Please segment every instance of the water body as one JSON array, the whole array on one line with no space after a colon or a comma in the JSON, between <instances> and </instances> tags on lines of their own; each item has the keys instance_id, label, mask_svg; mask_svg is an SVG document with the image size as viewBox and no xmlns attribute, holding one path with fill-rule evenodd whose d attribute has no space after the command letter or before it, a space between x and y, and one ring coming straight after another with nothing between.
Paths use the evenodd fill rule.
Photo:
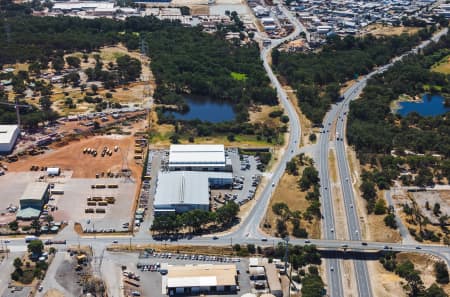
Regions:
<instances>
[{"instance_id":1,"label":"water body","mask_svg":"<svg viewBox=\"0 0 450 297\"><path fill-rule=\"evenodd\" d=\"M188 105L190 109L187 113L181 113L169 111L165 112L166 115L173 115L175 119L182 120L193 120L197 119L203 121L214 123L224 122L227 121L231 121L235 119L235 112L234 112L231 104L224 102L217 102L205 97L187 97L186 95L185 100Z\"/></svg>"},{"instance_id":2,"label":"water body","mask_svg":"<svg viewBox=\"0 0 450 297\"><path fill-rule=\"evenodd\" d=\"M427 94L422 97L422 102L399 102L400 107L397 112L399 114L402 116L405 116L412 112L416 112L422 116L437 116L445 113L450 111L450 107L445 107L444 103L445 99L439 95L435 95Z\"/></svg>"}]
</instances>

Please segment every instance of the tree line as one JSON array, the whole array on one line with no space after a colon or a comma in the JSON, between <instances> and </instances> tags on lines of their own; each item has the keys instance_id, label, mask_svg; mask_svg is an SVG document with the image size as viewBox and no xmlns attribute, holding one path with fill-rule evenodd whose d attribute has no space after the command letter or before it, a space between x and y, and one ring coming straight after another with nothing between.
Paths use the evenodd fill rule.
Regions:
<instances>
[{"instance_id":1,"label":"tree line","mask_svg":"<svg viewBox=\"0 0 450 297\"><path fill-rule=\"evenodd\" d=\"M370 72L374 67L385 64L393 57L405 52L421 40L425 40L437 29L433 26L421 29L417 34L412 35L402 34L404 35L377 38L371 35L359 38L348 36L341 38L337 36L333 36L327 39L327 43L321 51L312 53L288 53L275 50L272 55L272 62L276 70L297 92L298 103L304 114L314 123L321 123L324 116L331 104L339 101L341 97L339 92L343 83Z\"/></svg>"}]
</instances>

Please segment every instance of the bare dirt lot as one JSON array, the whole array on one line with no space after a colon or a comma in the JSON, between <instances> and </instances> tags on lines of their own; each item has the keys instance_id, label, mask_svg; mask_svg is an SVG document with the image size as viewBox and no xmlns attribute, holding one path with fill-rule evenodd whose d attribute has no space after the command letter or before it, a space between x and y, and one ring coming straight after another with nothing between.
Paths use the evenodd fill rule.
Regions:
<instances>
[{"instance_id":1,"label":"bare dirt lot","mask_svg":"<svg viewBox=\"0 0 450 297\"><path fill-rule=\"evenodd\" d=\"M132 172L132 177L137 178L141 172L141 166L137 164L134 159L134 136L110 135L105 136L96 136L79 140L45 154L21 159L17 162L9 164L9 171L18 172L29 171L31 165L54 167L59 167L65 170L72 170L74 178L93 178L98 173L110 171L113 172L119 172L123 167L127 166ZM117 145L119 148L118 152L112 152L112 156L101 157L100 153L105 146L112 149ZM89 154L83 154L83 148L93 148L97 150L99 154L95 157Z\"/></svg>"},{"instance_id":2,"label":"bare dirt lot","mask_svg":"<svg viewBox=\"0 0 450 297\"><path fill-rule=\"evenodd\" d=\"M395 274L384 269L382 265L379 261L369 261L368 264L369 273L372 277L372 284L373 292L375 297L380 297L391 296L402 297L406 296L401 284L402 278Z\"/></svg>"},{"instance_id":3,"label":"bare dirt lot","mask_svg":"<svg viewBox=\"0 0 450 297\"><path fill-rule=\"evenodd\" d=\"M388 26L380 24L375 24L366 27L364 34L371 34L375 36L391 36L405 34L414 34L418 32L420 28L412 27L407 27L397 26L399 27Z\"/></svg>"}]
</instances>

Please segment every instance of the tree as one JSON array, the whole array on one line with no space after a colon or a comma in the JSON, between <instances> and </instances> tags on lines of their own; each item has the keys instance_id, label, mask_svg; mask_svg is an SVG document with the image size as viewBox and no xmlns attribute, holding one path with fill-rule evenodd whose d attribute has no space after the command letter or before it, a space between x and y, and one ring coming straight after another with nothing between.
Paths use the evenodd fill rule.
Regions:
<instances>
[{"instance_id":1,"label":"tree","mask_svg":"<svg viewBox=\"0 0 450 297\"><path fill-rule=\"evenodd\" d=\"M307 274L302 280L302 287L301 289L302 297L322 297L323 295L324 288L324 284L320 276L316 274Z\"/></svg>"},{"instance_id":2,"label":"tree","mask_svg":"<svg viewBox=\"0 0 450 297\"><path fill-rule=\"evenodd\" d=\"M81 63L81 62L80 58L73 56L68 56L66 59L67 64L71 67L75 68L79 68Z\"/></svg>"},{"instance_id":3,"label":"tree","mask_svg":"<svg viewBox=\"0 0 450 297\"><path fill-rule=\"evenodd\" d=\"M386 203L384 199L378 199L376 203L375 204L374 212L376 215L380 215L385 214L387 210L386 205Z\"/></svg>"},{"instance_id":4,"label":"tree","mask_svg":"<svg viewBox=\"0 0 450 297\"><path fill-rule=\"evenodd\" d=\"M232 201L230 201L221 207L216 211L217 219L218 223L222 225L222 226L226 226L230 224L235 220L237 215L239 211L239 205Z\"/></svg>"},{"instance_id":5,"label":"tree","mask_svg":"<svg viewBox=\"0 0 450 297\"><path fill-rule=\"evenodd\" d=\"M443 262L436 262L434 266L434 268L436 276L436 282L440 284L448 284L449 282L449 273L447 267L447 265Z\"/></svg>"},{"instance_id":6,"label":"tree","mask_svg":"<svg viewBox=\"0 0 450 297\"><path fill-rule=\"evenodd\" d=\"M441 212L440 208L440 204L439 203L435 203L433 209L433 213L435 216L439 216Z\"/></svg>"},{"instance_id":7,"label":"tree","mask_svg":"<svg viewBox=\"0 0 450 297\"><path fill-rule=\"evenodd\" d=\"M17 257L17 258L14 259L13 266L14 266L16 270L21 268L23 264L21 259Z\"/></svg>"},{"instance_id":8,"label":"tree","mask_svg":"<svg viewBox=\"0 0 450 297\"><path fill-rule=\"evenodd\" d=\"M318 171L312 166L309 166L304 169L302 176L299 182L300 187L302 191L309 189L312 185L317 184L318 184L320 180L318 175Z\"/></svg>"},{"instance_id":9,"label":"tree","mask_svg":"<svg viewBox=\"0 0 450 297\"><path fill-rule=\"evenodd\" d=\"M34 254L40 255L42 253L43 249L43 242L40 240L32 240L28 245L28 251Z\"/></svg>"},{"instance_id":10,"label":"tree","mask_svg":"<svg viewBox=\"0 0 450 297\"><path fill-rule=\"evenodd\" d=\"M425 291L423 297L448 297L444 290L435 283L434 283L426 290Z\"/></svg>"},{"instance_id":11,"label":"tree","mask_svg":"<svg viewBox=\"0 0 450 297\"><path fill-rule=\"evenodd\" d=\"M254 244L247 244L247 251L251 254L255 254L256 252L256 248Z\"/></svg>"},{"instance_id":12,"label":"tree","mask_svg":"<svg viewBox=\"0 0 450 297\"><path fill-rule=\"evenodd\" d=\"M289 174L294 175L298 175L298 171L297 166L295 159L292 159L286 163L286 170Z\"/></svg>"},{"instance_id":13,"label":"tree","mask_svg":"<svg viewBox=\"0 0 450 297\"><path fill-rule=\"evenodd\" d=\"M123 55L125 56L117 57L116 61L120 75L122 81L127 82L134 81L140 76L142 69L141 62L137 59L133 58L128 55Z\"/></svg>"},{"instance_id":14,"label":"tree","mask_svg":"<svg viewBox=\"0 0 450 297\"><path fill-rule=\"evenodd\" d=\"M44 111L49 111L51 108L52 102L48 96L43 96L39 99L39 103L41 107Z\"/></svg>"},{"instance_id":15,"label":"tree","mask_svg":"<svg viewBox=\"0 0 450 297\"><path fill-rule=\"evenodd\" d=\"M393 229L397 229L398 227L395 217L395 214L391 213L390 213L385 216L384 221L385 225Z\"/></svg>"},{"instance_id":16,"label":"tree","mask_svg":"<svg viewBox=\"0 0 450 297\"><path fill-rule=\"evenodd\" d=\"M34 219L31 224L30 227L36 231L38 231L40 229L41 225L39 220L38 219Z\"/></svg>"},{"instance_id":17,"label":"tree","mask_svg":"<svg viewBox=\"0 0 450 297\"><path fill-rule=\"evenodd\" d=\"M90 89L91 87L91 89L95 96L96 93L97 95L98 87L96 84L91 84Z\"/></svg>"},{"instance_id":18,"label":"tree","mask_svg":"<svg viewBox=\"0 0 450 297\"><path fill-rule=\"evenodd\" d=\"M53 69L57 72L59 72L63 69L65 64L64 59L60 56L56 56L52 61L52 65Z\"/></svg>"},{"instance_id":19,"label":"tree","mask_svg":"<svg viewBox=\"0 0 450 297\"><path fill-rule=\"evenodd\" d=\"M19 229L19 225L16 219L15 221L13 221L8 224L9 228L13 231L17 231Z\"/></svg>"}]
</instances>

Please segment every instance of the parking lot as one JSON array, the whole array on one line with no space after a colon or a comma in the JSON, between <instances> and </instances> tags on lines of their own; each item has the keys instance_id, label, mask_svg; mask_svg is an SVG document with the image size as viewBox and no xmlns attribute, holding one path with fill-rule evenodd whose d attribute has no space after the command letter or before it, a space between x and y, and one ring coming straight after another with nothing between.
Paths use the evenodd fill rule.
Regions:
<instances>
[{"instance_id":1,"label":"parking lot","mask_svg":"<svg viewBox=\"0 0 450 297\"><path fill-rule=\"evenodd\" d=\"M251 291L250 280L246 272L248 267L248 259L233 257L222 257L202 255L195 255L164 253L146 254L130 253L121 253L105 252L105 260L114 262L115 271L109 272L113 274L120 272L122 265L126 265L126 271L132 273L139 281L134 276L133 280L122 274L122 279L129 280L139 286L133 286L132 290L140 292L141 296L145 296L160 297L167 296L162 287L162 275L159 269L166 263L169 265L187 265L210 264L220 265L221 264L235 264L239 272L238 277L238 284L240 289L236 295L219 295L222 296L233 296L245 294ZM129 286L125 283L125 289L131 290ZM217 296L215 295L207 295L210 296Z\"/></svg>"}]
</instances>

